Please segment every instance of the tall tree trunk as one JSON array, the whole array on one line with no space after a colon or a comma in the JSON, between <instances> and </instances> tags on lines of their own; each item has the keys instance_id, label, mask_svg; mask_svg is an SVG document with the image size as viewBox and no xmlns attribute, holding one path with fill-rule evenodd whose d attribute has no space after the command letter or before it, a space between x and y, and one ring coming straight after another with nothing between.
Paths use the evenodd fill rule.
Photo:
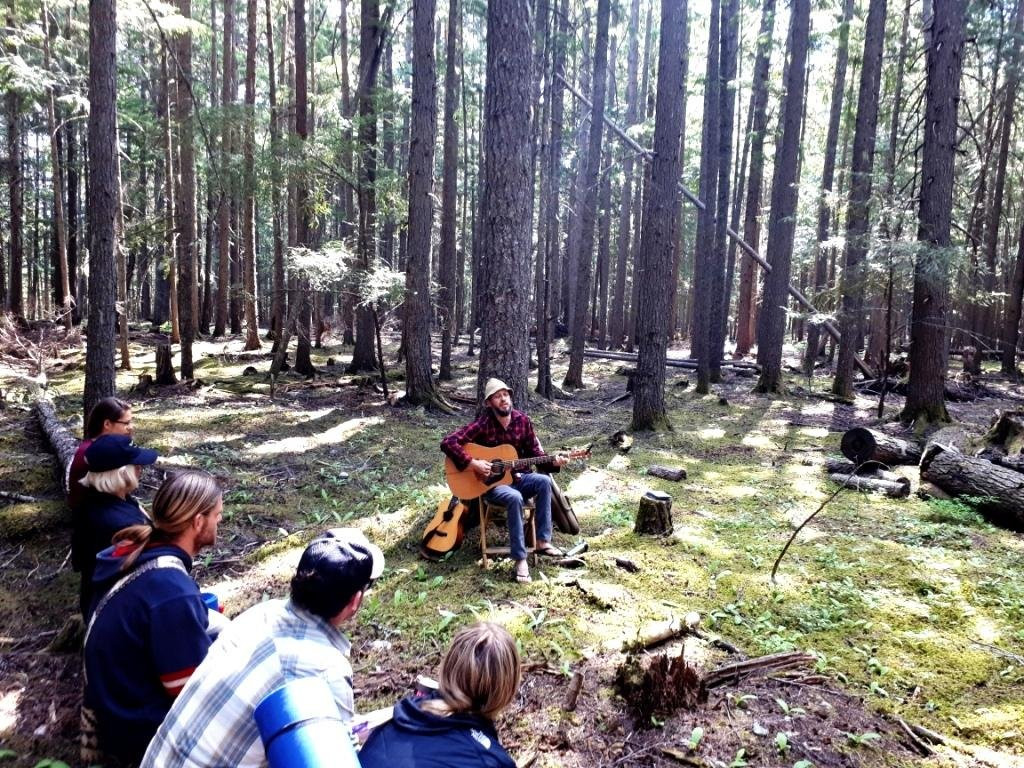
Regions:
<instances>
[{"instance_id":1,"label":"tall tree trunk","mask_svg":"<svg viewBox=\"0 0 1024 768\"><path fill-rule=\"evenodd\" d=\"M528 295L530 276L531 227L527 219L531 164L529 155L531 115L531 68L522 64L532 61L532 27L528 0L491 0L487 7L487 68L484 101L485 176L481 204L481 250L479 308L482 318L477 393L482 396L484 384L489 377L499 377L511 387L514 401L521 408L528 407L529 315Z\"/></svg>"},{"instance_id":2,"label":"tall tree trunk","mask_svg":"<svg viewBox=\"0 0 1024 768\"><path fill-rule=\"evenodd\" d=\"M23 239L24 197L24 173L22 153L22 139L21 94L11 87L7 94L7 112L8 184L10 215L9 261L10 277L8 285L6 307L15 317L24 318L23 277L24 260ZM15 4L12 0L8 9L7 24L9 29L16 29ZM13 56L17 53L15 44L12 40L5 46Z\"/></svg>"},{"instance_id":3,"label":"tall tree trunk","mask_svg":"<svg viewBox=\"0 0 1024 768\"><path fill-rule=\"evenodd\" d=\"M564 89L562 80L565 76L566 42L568 23L568 0L562 0L560 9L554 20L555 29L552 41L552 70L546 100L549 105L550 122L547 167L544 179L545 245L542 294L537 299L541 307L537 338L538 357L537 392L548 399L552 396L550 345L554 336L559 290L557 275L560 247L560 225L559 204L560 196L564 109Z\"/></svg>"},{"instance_id":4,"label":"tall tree trunk","mask_svg":"<svg viewBox=\"0 0 1024 768\"><path fill-rule=\"evenodd\" d=\"M375 243L376 197L376 161L377 143L376 116L373 100L379 61L379 41L383 34L378 0L361 0L360 58L357 102L359 114L358 127L358 145L360 149L360 168L358 178L359 215L357 256L359 273L367 274L376 262ZM374 349L374 318L372 308L362 301L356 308L356 331L353 357L348 370L352 372L375 369L377 365Z\"/></svg>"},{"instance_id":5,"label":"tall tree trunk","mask_svg":"<svg viewBox=\"0 0 1024 768\"><path fill-rule=\"evenodd\" d=\"M1003 211L1003 202L1008 162L1009 141L1013 128L1013 121L1020 76L1020 60L1021 38L1024 33L1024 2L1017 0L1014 16L1014 33L1012 37L1011 50L1007 70L1007 80L1001 105L999 154L996 163L996 177L992 202L989 209L985 232L985 243L986 259L989 269L986 275L986 289L990 295L995 294L996 262L1000 219ZM990 337L995 334L996 322L995 306L991 306L986 313L985 334Z\"/></svg>"},{"instance_id":6,"label":"tall tree trunk","mask_svg":"<svg viewBox=\"0 0 1024 768\"><path fill-rule=\"evenodd\" d=\"M206 141L206 150L207 170L206 177L206 214L203 268L201 312L197 332L200 336L209 336L214 313L213 300L213 252L215 240L218 202L216 172L217 163L216 148L213 141ZM210 71L209 96L211 113L216 114L218 93L218 70L219 62L216 29L216 15L217 1L213 0L210 4L211 19L210 24L211 33L209 66Z\"/></svg>"},{"instance_id":7,"label":"tall tree trunk","mask_svg":"<svg viewBox=\"0 0 1024 768\"><path fill-rule=\"evenodd\" d=\"M651 192L646 199L640 247L638 251L638 267L645 276L640 288L637 318L638 361L634 387L633 430L643 430L670 427L665 406L665 363L675 279L673 258L675 235L675 220L679 211L680 137L682 131L683 61L686 51L683 41L686 9L686 0L662 0L658 64L658 82L654 136L654 157L651 166Z\"/></svg>"},{"instance_id":8,"label":"tall tree trunk","mask_svg":"<svg viewBox=\"0 0 1024 768\"><path fill-rule=\"evenodd\" d=\"M574 332L576 294L578 286L579 252L582 233L583 212L585 207L589 141L589 131L592 109L588 110L583 103L578 103L578 124L574 144L576 148L576 157L569 214L566 230L566 242L563 264L560 272L561 280L560 314L564 319L564 324L570 335ZM584 4L582 24L582 52L579 67L579 84L581 93L592 96L591 91L592 61L589 16L589 9Z\"/></svg>"},{"instance_id":9,"label":"tall tree trunk","mask_svg":"<svg viewBox=\"0 0 1024 768\"><path fill-rule=\"evenodd\" d=\"M432 374L430 278L431 266L431 239L433 219L433 171L436 134L436 67L434 49L436 0L419 0L414 5L414 39L412 83L411 125L408 166L409 201L405 312L406 364L406 402L448 410L434 384ZM452 230L442 278L446 285L443 323L447 326L450 321L454 258L454 234ZM446 74L446 100L454 90L454 74L451 65L455 53L452 49L449 54L449 78ZM454 151L455 135L446 125L445 148ZM454 116L454 104L450 111L446 103L446 120ZM450 225L454 226L454 198L452 200ZM449 22L449 35L454 36L453 25ZM447 88L450 78L452 91Z\"/></svg>"},{"instance_id":10,"label":"tall tree trunk","mask_svg":"<svg viewBox=\"0 0 1024 768\"><path fill-rule=\"evenodd\" d=\"M190 31L176 37L176 82L175 115L179 133L178 150L179 161L178 172L181 192L176 209L178 224L178 311L180 322L181 343L180 347L181 363L180 374L183 379L194 379L192 344L195 337L197 304L197 262L195 160L193 135L191 82L192 78L192 39ZM191 0L178 0L178 10L185 19L191 19Z\"/></svg>"},{"instance_id":11,"label":"tall tree trunk","mask_svg":"<svg viewBox=\"0 0 1024 768\"><path fill-rule=\"evenodd\" d=\"M826 140L823 172L818 204L817 236L814 246L814 268L812 301L818 306L827 283L828 261L824 244L829 238L830 223L832 219L832 203L830 199L834 183L836 155L843 104L849 45L849 31L854 9L854 0L844 0L842 21L839 32L829 120ZM818 357L820 346L820 324L813 319L809 324L804 362L804 371L810 374Z\"/></svg>"},{"instance_id":12,"label":"tall tree trunk","mask_svg":"<svg viewBox=\"0 0 1024 768\"><path fill-rule=\"evenodd\" d=\"M131 365L129 348L128 315L130 306L128 290L128 282L131 269L127 262L127 251L125 239L124 194L121 171L120 156L119 151L115 156L116 169L117 201L115 220L115 235L117 282L119 348L121 361L119 366L120 370L131 371Z\"/></svg>"},{"instance_id":13,"label":"tall tree trunk","mask_svg":"<svg viewBox=\"0 0 1024 768\"><path fill-rule=\"evenodd\" d=\"M707 330L708 348L705 358L708 368L709 383L718 382L721 377L720 364L724 350L725 326L728 315L728 293L725 285L728 244L727 230L729 213L732 147L735 116L738 33L739 13L737 0L726 0L722 13L721 36L721 63L719 97L720 130L717 150L719 157L717 165L718 171L714 249L712 257L711 286L712 301L709 314L710 326ZM698 385L701 381L701 366L698 370Z\"/></svg>"},{"instance_id":14,"label":"tall tree trunk","mask_svg":"<svg viewBox=\"0 0 1024 768\"><path fill-rule=\"evenodd\" d=\"M295 133L303 154L309 136L307 30L305 0L295 0L294 8L295 88ZM316 374L311 359L311 338L312 304L311 287L307 276L303 276L296 282L299 305L295 321L297 339L295 365L295 371L308 377ZM310 221L311 217L308 184L306 177L300 173L296 186L297 241L298 247L309 247L311 243Z\"/></svg>"},{"instance_id":15,"label":"tall tree trunk","mask_svg":"<svg viewBox=\"0 0 1024 768\"><path fill-rule=\"evenodd\" d=\"M74 324L81 322L81 306L84 296L79 293L79 189L80 178L78 153L79 149L79 130L77 122L65 123L67 163L66 162L67 178L66 196L67 200L67 250L69 285L72 296L72 315Z\"/></svg>"},{"instance_id":16,"label":"tall tree trunk","mask_svg":"<svg viewBox=\"0 0 1024 768\"><path fill-rule=\"evenodd\" d=\"M909 378L907 397L901 418L906 421L949 421L944 402L945 378L948 359L947 321L951 215L958 107L963 56L966 0L933 0L934 13L927 56L927 80L918 236L919 248L915 265Z\"/></svg>"},{"instance_id":17,"label":"tall tree trunk","mask_svg":"<svg viewBox=\"0 0 1024 768\"><path fill-rule=\"evenodd\" d=\"M590 289L596 222L598 187L601 159L601 151L606 85L606 68L608 52L608 31L610 8L609 0L598 0L593 75L593 103L588 144L587 165L585 173L585 198L581 215L581 231L578 252L576 290L569 364L563 383L566 388L583 388L583 355L585 346L587 313Z\"/></svg>"},{"instance_id":18,"label":"tall tree trunk","mask_svg":"<svg viewBox=\"0 0 1024 768\"><path fill-rule=\"evenodd\" d=\"M455 313L458 281L456 258L456 218L458 167L458 128L455 117L458 106L457 71L456 64L459 14L460 8L458 0L449 0L447 28L443 152L443 171L439 269L440 283L438 299L442 326L441 351L439 374L441 380L452 379L451 355L458 324Z\"/></svg>"},{"instance_id":19,"label":"tall tree trunk","mask_svg":"<svg viewBox=\"0 0 1024 768\"><path fill-rule=\"evenodd\" d=\"M859 89L848 202L845 263L842 278L841 336L833 392L844 398L853 398L854 361L857 353L857 342L863 338L861 330L865 287L864 264L870 245L870 209L873 167L885 31L886 0L870 0L866 25Z\"/></svg>"},{"instance_id":20,"label":"tall tree trunk","mask_svg":"<svg viewBox=\"0 0 1024 768\"><path fill-rule=\"evenodd\" d=\"M743 234L744 240L758 250L760 235L760 214L764 164L764 143L767 132L768 115L767 111L768 81L773 34L776 0L763 0L760 26L751 92L751 134L750 163L746 191ZM753 344L755 330L757 282L758 270L752 259L746 257L742 263L738 301L736 356L741 357L748 354Z\"/></svg>"},{"instance_id":21,"label":"tall tree trunk","mask_svg":"<svg viewBox=\"0 0 1024 768\"><path fill-rule=\"evenodd\" d=\"M605 165L601 176L598 205L600 219L598 227L597 271L595 277L595 293L592 309L593 320L590 333L591 338L596 338L598 348L604 349L607 345L608 291L611 232L611 187L612 169L615 157L614 146L609 145L605 149ZM615 110L615 73L617 53L617 43L615 37L611 36L609 46L609 55L607 71L607 91L606 108Z\"/></svg>"},{"instance_id":22,"label":"tall tree trunk","mask_svg":"<svg viewBox=\"0 0 1024 768\"><path fill-rule=\"evenodd\" d=\"M91 0L89 7L89 86L88 150L89 170L88 184L89 262L89 314L87 334L85 386L83 396L83 415L87 416L98 400L115 394L114 344L116 312L115 219L118 196L116 170L116 68L117 32L115 0Z\"/></svg>"},{"instance_id":23,"label":"tall tree trunk","mask_svg":"<svg viewBox=\"0 0 1024 768\"><path fill-rule=\"evenodd\" d=\"M623 184L621 193L618 229L615 279L609 319L609 348L614 350L622 348L625 331L625 302L630 236L630 209L633 190L633 153L631 149L623 147ZM637 86L639 50L639 10L640 0L631 0L628 34L629 44L627 60L626 109L625 128L627 132L637 121Z\"/></svg>"},{"instance_id":24,"label":"tall tree trunk","mask_svg":"<svg viewBox=\"0 0 1024 768\"><path fill-rule=\"evenodd\" d=\"M786 93L782 119L782 135L773 179L767 248L767 260L773 268L766 278L763 304L758 320L758 362L763 367L756 388L758 392L779 392L782 384L782 352L798 193L797 189L799 152L809 28L809 0L793 0L788 44L789 57L785 77Z\"/></svg>"},{"instance_id":25,"label":"tall tree trunk","mask_svg":"<svg viewBox=\"0 0 1024 768\"><path fill-rule=\"evenodd\" d=\"M273 338L275 350L283 334L283 324L285 317L285 290L284 248L281 205L280 116L278 110L274 52L274 32L271 8L271 0L266 0L265 8L268 69L268 97L270 110L269 125L271 159L271 205L273 248L271 317L268 337Z\"/></svg>"},{"instance_id":26,"label":"tall tree trunk","mask_svg":"<svg viewBox=\"0 0 1024 768\"><path fill-rule=\"evenodd\" d=\"M695 242L694 287L694 317L692 337L692 355L698 362L696 392L706 394L710 391L711 375L711 358L715 353L711 346L712 327L716 320L715 304L716 274L721 268L716 259L716 234L718 217L727 215L726 211L717 212L719 167L720 158L719 147L722 120L720 91L722 87L721 58L720 52L721 36L720 32L721 10L720 0L711 0L708 49L705 79L699 194L706 207L699 212Z\"/></svg>"},{"instance_id":27,"label":"tall tree trunk","mask_svg":"<svg viewBox=\"0 0 1024 768\"><path fill-rule=\"evenodd\" d=\"M220 192L218 206L218 286L216 315L213 336L219 337L225 334L228 327L231 286L230 265L231 239L231 163L233 124L228 112L235 102L237 69L235 55L234 23L235 19L234 0L224 0L222 88L221 98L222 116L219 173Z\"/></svg>"},{"instance_id":28,"label":"tall tree trunk","mask_svg":"<svg viewBox=\"0 0 1024 768\"><path fill-rule=\"evenodd\" d=\"M63 171L58 139L58 130L54 87L50 88L47 101L47 115L50 140L53 196L53 207L57 264L58 264L59 286L62 319L66 330L70 332L72 325L72 301L68 268L66 242L65 209L63 197ZM47 7L44 2L42 9L44 61L44 68L49 71L51 66L50 47L50 24Z\"/></svg>"},{"instance_id":29,"label":"tall tree trunk","mask_svg":"<svg viewBox=\"0 0 1024 768\"><path fill-rule=\"evenodd\" d=\"M257 45L257 0L247 0L247 40L243 153L244 192L243 205L243 253L244 309L246 333L245 350L257 350L261 348L257 316L255 204L256 186L255 171L255 84Z\"/></svg>"}]
</instances>

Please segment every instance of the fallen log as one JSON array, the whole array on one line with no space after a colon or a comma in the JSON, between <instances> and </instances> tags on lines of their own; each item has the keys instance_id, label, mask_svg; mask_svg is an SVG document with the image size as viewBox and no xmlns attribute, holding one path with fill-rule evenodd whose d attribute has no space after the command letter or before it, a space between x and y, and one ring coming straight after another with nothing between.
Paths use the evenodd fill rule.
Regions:
<instances>
[{"instance_id":1,"label":"fallen log","mask_svg":"<svg viewBox=\"0 0 1024 768\"><path fill-rule=\"evenodd\" d=\"M672 481L678 482L687 478L687 471L683 468L673 468L660 465L653 465L647 468L647 474L653 476Z\"/></svg>"},{"instance_id":2,"label":"fallen log","mask_svg":"<svg viewBox=\"0 0 1024 768\"><path fill-rule=\"evenodd\" d=\"M994 522L1016 530L1024 530L1024 475L981 458L971 457L942 444L932 442L927 445L921 460L921 476L954 496L976 497L975 507Z\"/></svg>"},{"instance_id":3,"label":"fallen log","mask_svg":"<svg viewBox=\"0 0 1024 768\"><path fill-rule=\"evenodd\" d=\"M33 409L40 426L57 457L61 468L61 487L66 494L67 473L74 455L77 450L79 442L66 426L57 417L53 404L48 395L37 389Z\"/></svg>"},{"instance_id":4,"label":"fallen log","mask_svg":"<svg viewBox=\"0 0 1024 768\"><path fill-rule=\"evenodd\" d=\"M637 354L624 352L590 349L584 349L584 356L597 359L605 359L636 363L638 359ZM667 358L665 362L666 367L673 367L693 370L697 369L697 360L690 358ZM720 362L720 367L738 370L747 370L760 371L759 366L755 363L739 361L724 360Z\"/></svg>"},{"instance_id":5,"label":"fallen log","mask_svg":"<svg viewBox=\"0 0 1024 768\"><path fill-rule=\"evenodd\" d=\"M891 498L906 498L910 492L910 479L900 477L897 481L867 476L832 473L828 476L833 482L855 490L880 492Z\"/></svg>"},{"instance_id":6,"label":"fallen log","mask_svg":"<svg viewBox=\"0 0 1024 768\"><path fill-rule=\"evenodd\" d=\"M915 443L890 436L878 431L862 427L856 427L845 432L841 441L841 453L857 464L873 461L888 465L915 464L921 459L921 447Z\"/></svg>"},{"instance_id":7,"label":"fallen log","mask_svg":"<svg viewBox=\"0 0 1024 768\"><path fill-rule=\"evenodd\" d=\"M797 652L783 652L730 663L717 668L706 675L704 679L705 686L709 688L731 682L736 682L749 676L771 672L809 666L813 666L816 662L816 658L812 654Z\"/></svg>"},{"instance_id":8,"label":"fallen log","mask_svg":"<svg viewBox=\"0 0 1024 768\"><path fill-rule=\"evenodd\" d=\"M897 483L901 483L905 481L909 484L910 480L894 472L887 471L880 465L868 462L857 474L858 477L872 478ZM827 473L846 476L853 473L857 465L844 459L830 457L825 460L824 465Z\"/></svg>"}]
</instances>

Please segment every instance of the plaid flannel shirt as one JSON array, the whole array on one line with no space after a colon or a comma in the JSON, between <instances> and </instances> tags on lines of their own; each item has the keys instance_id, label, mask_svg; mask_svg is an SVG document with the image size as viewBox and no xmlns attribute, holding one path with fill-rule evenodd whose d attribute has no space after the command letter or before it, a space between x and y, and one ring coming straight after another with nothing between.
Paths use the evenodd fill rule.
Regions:
<instances>
[{"instance_id":1,"label":"plaid flannel shirt","mask_svg":"<svg viewBox=\"0 0 1024 768\"><path fill-rule=\"evenodd\" d=\"M532 422L524 413L513 409L508 427L503 427L489 407L473 422L445 437L441 443L441 450L452 459L458 469L463 470L469 465L471 458L463 449L468 442L490 447L507 444L512 445L516 450L519 458L529 458L543 455L543 450L534 430Z\"/></svg>"},{"instance_id":2,"label":"plaid flannel shirt","mask_svg":"<svg viewBox=\"0 0 1024 768\"><path fill-rule=\"evenodd\" d=\"M354 714L351 667L348 659L350 644L342 631L288 601L275 600L258 604L235 619L224 631L185 687L150 744L140 768L194 768L267 766L267 757L252 713L265 696L292 679L317 675L329 685L344 719L350 720Z\"/></svg>"}]
</instances>

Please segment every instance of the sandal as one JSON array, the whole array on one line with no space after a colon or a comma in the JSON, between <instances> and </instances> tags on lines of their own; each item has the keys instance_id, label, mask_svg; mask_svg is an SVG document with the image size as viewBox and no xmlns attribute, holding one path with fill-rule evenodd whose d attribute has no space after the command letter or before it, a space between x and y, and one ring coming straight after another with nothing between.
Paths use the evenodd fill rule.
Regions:
<instances>
[{"instance_id":1,"label":"sandal","mask_svg":"<svg viewBox=\"0 0 1024 768\"><path fill-rule=\"evenodd\" d=\"M515 567L514 574L515 581L523 584L532 582L532 578L529 572L529 567L525 560L521 562L524 571L520 571L520 563L517 563Z\"/></svg>"},{"instance_id":2,"label":"sandal","mask_svg":"<svg viewBox=\"0 0 1024 768\"><path fill-rule=\"evenodd\" d=\"M542 548L538 548L535 550L536 554L548 557L554 557L561 558L565 557L565 553L560 549L549 542Z\"/></svg>"}]
</instances>

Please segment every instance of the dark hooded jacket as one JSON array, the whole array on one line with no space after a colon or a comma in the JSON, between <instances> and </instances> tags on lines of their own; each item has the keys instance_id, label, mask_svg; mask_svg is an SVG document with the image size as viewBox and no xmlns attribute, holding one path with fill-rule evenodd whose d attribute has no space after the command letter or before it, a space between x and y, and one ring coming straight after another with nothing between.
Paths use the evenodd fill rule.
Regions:
<instances>
[{"instance_id":1,"label":"dark hooded jacket","mask_svg":"<svg viewBox=\"0 0 1024 768\"><path fill-rule=\"evenodd\" d=\"M97 604L114 584L157 557L168 556L182 567L158 567L143 573L111 595L94 620L84 648L86 680L83 703L96 714L96 731L102 750L126 763L137 763L186 680L205 657L210 645L207 609L191 576L192 560L186 552L174 545L157 545L144 550L126 573L119 570L129 549L108 548L98 555L93 583Z\"/></svg>"},{"instance_id":2,"label":"dark hooded jacket","mask_svg":"<svg viewBox=\"0 0 1024 768\"><path fill-rule=\"evenodd\" d=\"M393 719L375 730L358 755L362 768L515 768L515 763L500 744L493 723L482 716L471 714L455 714L443 717L424 711L420 706L426 699L412 697L401 700L395 707Z\"/></svg>"}]
</instances>

